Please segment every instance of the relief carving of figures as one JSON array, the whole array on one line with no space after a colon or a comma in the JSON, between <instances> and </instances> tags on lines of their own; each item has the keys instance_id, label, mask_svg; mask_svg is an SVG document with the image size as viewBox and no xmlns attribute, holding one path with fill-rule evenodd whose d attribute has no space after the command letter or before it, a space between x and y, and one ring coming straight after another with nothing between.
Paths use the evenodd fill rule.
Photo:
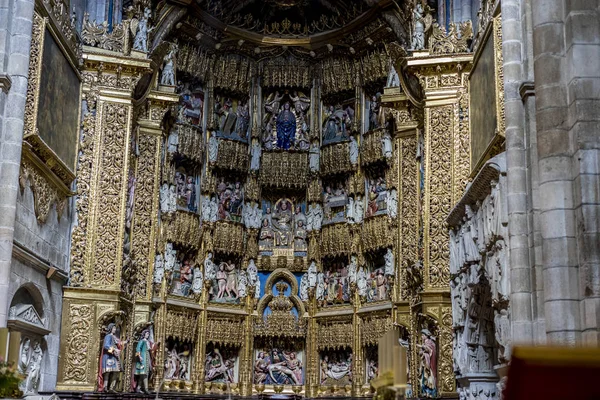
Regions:
<instances>
[{"instance_id":1,"label":"relief carving of figures","mask_svg":"<svg viewBox=\"0 0 600 400\"><path fill-rule=\"evenodd\" d=\"M201 86L196 86L190 87L190 83L185 83L181 89L179 111L177 118L177 122L180 123L198 125L196 126L202 125L203 118L204 92Z\"/></svg>"},{"instance_id":2,"label":"relief carving of figures","mask_svg":"<svg viewBox=\"0 0 600 400\"><path fill-rule=\"evenodd\" d=\"M323 276L324 282L323 305L343 304L349 302L350 298L350 291L347 265L346 267L342 261L337 261L326 267Z\"/></svg>"},{"instance_id":3,"label":"relief carving of figures","mask_svg":"<svg viewBox=\"0 0 600 400\"><path fill-rule=\"evenodd\" d=\"M149 394L148 381L153 374L155 366L156 351L159 345L154 342L152 327L142 331L140 339L138 342L136 347L134 372L135 380L135 392Z\"/></svg>"},{"instance_id":4,"label":"relief carving of figures","mask_svg":"<svg viewBox=\"0 0 600 400\"><path fill-rule=\"evenodd\" d=\"M265 101L265 116L263 120L264 132L262 141L266 150L276 149L289 150L289 149L304 150L309 150L309 143L307 137L309 129L309 122L307 112L310 105L310 99L300 92L294 91L291 95L286 91L282 94L277 91L269 96Z\"/></svg>"},{"instance_id":5,"label":"relief carving of figures","mask_svg":"<svg viewBox=\"0 0 600 400\"><path fill-rule=\"evenodd\" d=\"M505 308L497 312L494 318L495 334L495 339L499 346L498 353L498 358L501 363L506 363L510 360L511 350L511 327L508 312Z\"/></svg>"},{"instance_id":6,"label":"relief carving of figures","mask_svg":"<svg viewBox=\"0 0 600 400\"><path fill-rule=\"evenodd\" d=\"M348 266L348 278L350 285L354 285L357 283L358 265L357 257L353 254L350 258L350 262Z\"/></svg>"},{"instance_id":7,"label":"relief carving of figures","mask_svg":"<svg viewBox=\"0 0 600 400\"><path fill-rule=\"evenodd\" d=\"M238 222L241 222L243 207L244 195L244 191L242 183L238 181L234 183L221 178L221 179L216 188L217 194L219 200L218 209L218 220L226 220Z\"/></svg>"},{"instance_id":8,"label":"relief carving of figures","mask_svg":"<svg viewBox=\"0 0 600 400\"><path fill-rule=\"evenodd\" d=\"M227 138L232 138L238 134L235 130L237 122L237 116L236 112L233 108L234 104L232 98L222 98L215 101L214 111L216 115L216 118L218 126L218 132L220 136Z\"/></svg>"},{"instance_id":9,"label":"relief carving of figures","mask_svg":"<svg viewBox=\"0 0 600 400\"><path fill-rule=\"evenodd\" d=\"M121 353L127 343L127 340L121 342L117 332L117 327L114 323L110 323L107 328L107 332L103 340L103 345L100 357L100 375L98 378L98 390L107 392L114 393L122 371Z\"/></svg>"},{"instance_id":10,"label":"relief carving of figures","mask_svg":"<svg viewBox=\"0 0 600 400\"><path fill-rule=\"evenodd\" d=\"M319 272L317 275L316 291L315 296L317 300L317 301L321 302L325 300L326 286L323 272Z\"/></svg>"},{"instance_id":11,"label":"relief carving of figures","mask_svg":"<svg viewBox=\"0 0 600 400\"><path fill-rule=\"evenodd\" d=\"M198 191L196 181L196 177L190 174L186 174L186 172L183 168L179 168L175 173L175 181L177 197L177 207L180 209L193 212L197 212L198 208L197 201L197 197Z\"/></svg>"},{"instance_id":12,"label":"relief carving of figures","mask_svg":"<svg viewBox=\"0 0 600 400\"><path fill-rule=\"evenodd\" d=\"M367 276L368 276L366 271L364 267L362 266L358 269L357 276L357 287L359 296L366 298L368 294L369 286Z\"/></svg>"},{"instance_id":13,"label":"relief carving of figures","mask_svg":"<svg viewBox=\"0 0 600 400\"><path fill-rule=\"evenodd\" d=\"M196 295L200 295L202 291L203 283L203 275L201 269L197 266L193 269L192 288L192 292Z\"/></svg>"},{"instance_id":14,"label":"relief carving of figures","mask_svg":"<svg viewBox=\"0 0 600 400\"><path fill-rule=\"evenodd\" d=\"M306 274L303 274L300 281L299 290L299 296L302 301L308 301L309 299L309 288L308 273L304 273Z\"/></svg>"},{"instance_id":15,"label":"relief carving of figures","mask_svg":"<svg viewBox=\"0 0 600 400\"><path fill-rule=\"evenodd\" d=\"M21 382L19 386L24 395L31 395L37 393L41 374L41 366L44 354L43 350L39 341L35 341L32 347L30 338L24 338L21 344L18 367L18 371L26 377Z\"/></svg>"},{"instance_id":16,"label":"relief carving of figures","mask_svg":"<svg viewBox=\"0 0 600 400\"><path fill-rule=\"evenodd\" d=\"M244 223L247 228L257 229L261 228L261 222L262 214L257 202L253 202L251 203L246 203L243 209L243 219Z\"/></svg>"},{"instance_id":17,"label":"relief carving of figures","mask_svg":"<svg viewBox=\"0 0 600 400\"><path fill-rule=\"evenodd\" d=\"M168 52L163 59L163 67L160 80L161 85L175 86L175 55L178 49L176 44L172 44Z\"/></svg>"},{"instance_id":18,"label":"relief carving of figures","mask_svg":"<svg viewBox=\"0 0 600 400\"><path fill-rule=\"evenodd\" d=\"M142 17L139 21L134 19L131 25L132 33L135 35L133 45L133 49L146 53L148 52L148 36L150 32L152 32L153 28L149 27L149 19L151 15L151 11L150 8L146 8Z\"/></svg>"},{"instance_id":19,"label":"relief carving of figures","mask_svg":"<svg viewBox=\"0 0 600 400\"><path fill-rule=\"evenodd\" d=\"M160 192L160 203L161 213L167 214L176 211L177 205L177 198L176 189L175 185L169 185L168 183L164 183L161 187Z\"/></svg>"},{"instance_id":20,"label":"relief carving of figures","mask_svg":"<svg viewBox=\"0 0 600 400\"><path fill-rule=\"evenodd\" d=\"M295 351L273 348L269 351L258 350L254 364L254 375L253 380L255 384L293 385L302 385L304 382L303 363L301 359L301 354Z\"/></svg>"},{"instance_id":21,"label":"relief carving of figures","mask_svg":"<svg viewBox=\"0 0 600 400\"><path fill-rule=\"evenodd\" d=\"M239 273L238 280L237 284L238 296L241 299L246 298L247 295L248 281L247 275L245 271L241 270Z\"/></svg>"},{"instance_id":22,"label":"relief carving of figures","mask_svg":"<svg viewBox=\"0 0 600 400\"><path fill-rule=\"evenodd\" d=\"M186 380L190 380L190 362L192 358L191 344L184 342L169 340L166 347L164 377L165 379Z\"/></svg>"},{"instance_id":23,"label":"relief carving of figures","mask_svg":"<svg viewBox=\"0 0 600 400\"><path fill-rule=\"evenodd\" d=\"M362 222L364 218L364 201L361 195L358 195L354 203L354 211L353 215L354 221L357 224Z\"/></svg>"},{"instance_id":24,"label":"relief carving of figures","mask_svg":"<svg viewBox=\"0 0 600 400\"><path fill-rule=\"evenodd\" d=\"M247 101L239 101L236 111L236 119L235 132L238 137L242 139L246 139L248 135L248 131L250 123L250 118L249 105Z\"/></svg>"},{"instance_id":25,"label":"relief carving of figures","mask_svg":"<svg viewBox=\"0 0 600 400\"><path fill-rule=\"evenodd\" d=\"M465 253L465 261L468 263L478 262L480 260L480 256L478 248L475 242L475 238L477 238L477 232L475 224L474 214L469 205L465 206L466 214L463 220L463 224L461 227L462 240L463 242Z\"/></svg>"},{"instance_id":26,"label":"relief carving of figures","mask_svg":"<svg viewBox=\"0 0 600 400\"><path fill-rule=\"evenodd\" d=\"M347 182L343 179L339 180L332 180L325 185L325 189L323 194L324 214L323 224L326 224L340 222L344 222L346 219L346 210L348 201L347 188Z\"/></svg>"},{"instance_id":27,"label":"relief carving of figures","mask_svg":"<svg viewBox=\"0 0 600 400\"><path fill-rule=\"evenodd\" d=\"M323 385L331 385L336 384L341 385L350 384L353 379L352 371L353 363L353 357L351 352L347 350L339 350L335 351L330 351L323 355L320 362L320 383Z\"/></svg>"},{"instance_id":28,"label":"relief carving of figures","mask_svg":"<svg viewBox=\"0 0 600 400\"><path fill-rule=\"evenodd\" d=\"M382 154L385 158L389 160L391 159L393 155L393 151L392 140L391 135L388 129L386 129L382 136L381 141Z\"/></svg>"},{"instance_id":29,"label":"relief carving of figures","mask_svg":"<svg viewBox=\"0 0 600 400\"><path fill-rule=\"evenodd\" d=\"M216 279L216 267L212 259L214 255L210 252L208 252L205 258L204 263L204 267L205 279L209 281Z\"/></svg>"},{"instance_id":30,"label":"relief carving of figures","mask_svg":"<svg viewBox=\"0 0 600 400\"><path fill-rule=\"evenodd\" d=\"M205 382L212 382L235 383L234 369L236 358L232 353L229 357L224 357L216 347L213 351L207 354L205 364Z\"/></svg>"},{"instance_id":31,"label":"relief carving of figures","mask_svg":"<svg viewBox=\"0 0 600 400\"><path fill-rule=\"evenodd\" d=\"M338 105L336 106L330 105L325 112L323 119L323 143L333 143L342 141L346 141L349 139L354 117L354 111L352 107L348 106L344 109L342 105Z\"/></svg>"},{"instance_id":32,"label":"relief carving of figures","mask_svg":"<svg viewBox=\"0 0 600 400\"><path fill-rule=\"evenodd\" d=\"M226 262L224 261L219 263L216 272L215 277L212 281L212 285L209 293L211 301L223 303L239 303L240 296L238 289L238 282L239 272L234 262L230 261Z\"/></svg>"},{"instance_id":33,"label":"relief carving of figures","mask_svg":"<svg viewBox=\"0 0 600 400\"><path fill-rule=\"evenodd\" d=\"M165 247L164 258L164 266L165 272L169 273L173 271L176 263L177 261L177 253L175 249L173 248L173 244L171 243L167 243Z\"/></svg>"},{"instance_id":34,"label":"relief carving of figures","mask_svg":"<svg viewBox=\"0 0 600 400\"><path fill-rule=\"evenodd\" d=\"M173 270L171 289L171 294L187 297L190 296L193 284L194 271L195 267L195 262L187 255L181 262L177 262Z\"/></svg>"},{"instance_id":35,"label":"relief carving of figures","mask_svg":"<svg viewBox=\"0 0 600 400\"><path fill-rule=\"evenodd\" d=\"M418 344L420 360L419 375L421 392L424 396L433 398L437 397L437 344L434 337L428 329L423 329L421 332L421 344Z\"/></svg>"},{"instance_id":36,"label":"relief carving of figures","mask_svg":"<svg viewBox=\"0 0 600 400\"><path fill-rule=\"evenodd\" d=\"M309 288L315 288L318 282L318 276L316 263L312 260L307 271L308 281Z\"/></svg>"},{"instance_id":37,"label":"relief carving of figures","mask_svg":"<svg viewBox=\"0 0 600 400\"><path fill-rule=\"evenodd\" d=\"M309 219L303 211L305 204L297 204L295 207L290 199L286 198L280 198L274 204L271 209L272 202L263 199L263 205L262 224L259 236L259 249L262 251L271 251L276 248L284 248L302 252L307 251L307 224Z\"/></svg>"},{"instance_id":38,"label":"relief carving of figures","mask_svg":"<svg viewBox=\"0 0 600 400\"><path fill-rule=\"evenodd\" d=\"M374 177L368 180L368 202L367 209L365 215L366 218L377 215L387 212L387 201L386 201L388 194L387 186L384 175L380 175L382 176Z\"/></svg>"}]
</instances>

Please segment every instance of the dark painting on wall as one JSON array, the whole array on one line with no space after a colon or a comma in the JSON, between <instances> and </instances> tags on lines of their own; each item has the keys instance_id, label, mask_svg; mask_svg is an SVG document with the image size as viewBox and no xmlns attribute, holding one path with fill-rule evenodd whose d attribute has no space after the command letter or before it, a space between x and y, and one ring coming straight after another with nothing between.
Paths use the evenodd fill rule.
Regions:
<instances>
[{"instance_id":1,"label":"dark painting on wall","mask_svg":"<svg viewBox=\"0 0 600 400\"><path fill-rule=\"evenodd\" d=\"M470 75L470 105L471 151L471 170L477 167L480 160L485 154L487 148L495 138L495 134L498 126L498 118L496 108L496 100L497 96L495 79L496 73L494 59L494 43L492 35L488 36L480 55Z\"/></svg>"},{"instance_id":2,"label":"dark painting on wall","mask_svg":"<svg viewBox=\"0 0 600 400\"><path fill-rule=\"evenodd\" d=\"M70 170L74 171L75 167L78 135L80 100L80 79L50 32L45 30L42 64L39 85L39 97L37 121L39 136Z\"/></svg>"}]
</instances>

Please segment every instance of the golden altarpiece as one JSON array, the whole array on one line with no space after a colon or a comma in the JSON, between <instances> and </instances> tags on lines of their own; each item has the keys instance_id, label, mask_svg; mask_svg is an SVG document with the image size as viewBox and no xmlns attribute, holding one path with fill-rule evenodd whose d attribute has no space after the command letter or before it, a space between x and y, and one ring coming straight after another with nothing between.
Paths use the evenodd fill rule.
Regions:
<instances>
[{"instance_id":1,"label":"golden altarpiece","mask_svg":"<svg viewBox=\"0 0 600 400\"><path fill-rule=\"evenodd\" d=\"M230 15L212 1L195 4L162 2L157 6L136 2L120 25L98 24L85 17L80 38L81 128L76 171L76 222L72 234L70 281L64 291L58 392L133 391L143 385L138 378L140 343L143 339L154 362L147 389L161 392L245 396L276 393L308 397L373 396L369 381L377 376L377 342L389 329L396 329L408 352L408 380L414 397L445 397L456 392L452 360L452 330L447 215L462 194L469 177L471 148L469 126L470 23L442 28L410 1L398 8L386 1L349 12L347 22L324 18L308 27L288 21L268 25ZM41 48L47 19L36 10L32 48ZM111 357L118 357L121 373L104 376L108 335L112 339ZM426 367L421 353L425 344L434 351ZM400 26L392 29L383 16L393 12ZM41 60L32 56L30 70L39 72ZM416 14L430 19L428 24L412 21ZM425 369L430 368L429 386L422 384ZM320 40L305 40L316 33ZM29 87L35 95L35 79Z\"/></svg>"}]
</instances>

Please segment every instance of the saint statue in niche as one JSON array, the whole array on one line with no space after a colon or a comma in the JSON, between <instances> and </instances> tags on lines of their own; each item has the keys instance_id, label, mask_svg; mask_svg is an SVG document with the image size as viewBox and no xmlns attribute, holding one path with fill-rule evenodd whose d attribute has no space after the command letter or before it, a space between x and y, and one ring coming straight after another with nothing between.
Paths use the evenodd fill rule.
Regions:
<instances>
[{"instance_id":1,"label":"saint statue in niche","mask_svg":"<svg viewBox=\"0 0 600 400\"><path fill-rule=\"evenodd\" d=\"M277 137L277 147L284 150L288 150L293 144L295 139L296 125L296 117L290 109L290 104L286 102L283 107L283 108L277 117L276 123Z\"/></svg>"},{"instance_id":2,"label":"saint statue in niche","mask_svg":"<svg viewBox=\"0 0 600 400\"><path fill-rule=\"evenodd\" d=\"M273 227L275 231L275 246L286 247L291 246L291 239L293 226L292 225L293 221L292 210L292 204L290 200L284 198L278 201L275 206L275 213L273 216Z\"/></svg>"}]
</instances>

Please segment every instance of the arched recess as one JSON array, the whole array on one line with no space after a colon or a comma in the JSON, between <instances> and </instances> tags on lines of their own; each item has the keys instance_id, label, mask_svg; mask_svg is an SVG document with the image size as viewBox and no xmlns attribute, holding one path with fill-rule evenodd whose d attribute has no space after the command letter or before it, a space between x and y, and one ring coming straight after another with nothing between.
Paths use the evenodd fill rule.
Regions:
<instances>
[{"instance_id":1,"label":"arched recess","mask_svg":"<svg viewBox=\"0 0 600 400\"><path fill-rule=\"evenodd\" d=\"M298 284L295 275L287 269L280 268L272 272L269 276L265 284L265 293L258 303L257 307L258 315L263 315L265 310L269 303L273 298L273 287L278 281L283 280L290 286L290 294L288 297L298 312L298 316L300 317L305 314L305 308L303 303L298 296Z\"/></svg>"}]
</instances>

